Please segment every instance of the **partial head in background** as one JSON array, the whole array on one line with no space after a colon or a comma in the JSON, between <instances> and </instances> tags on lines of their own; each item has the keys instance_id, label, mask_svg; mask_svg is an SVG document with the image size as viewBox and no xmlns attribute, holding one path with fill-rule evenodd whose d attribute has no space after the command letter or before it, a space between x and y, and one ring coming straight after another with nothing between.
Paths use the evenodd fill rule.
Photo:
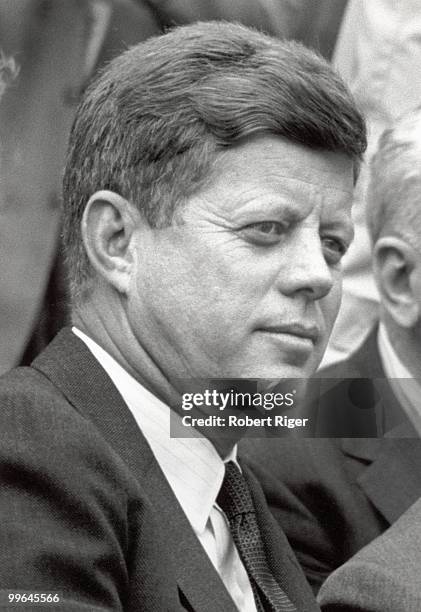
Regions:
<instances>
[{"instance_id":1,"label":"partial head in background","mask_svg":"<svg viewBox=\"0 0 421 612\"><path fill-rule=\"evenodd\" d=\"M306 376L313 372L321 358L340 302L340 261L352 238L351 205L353 184L366 143L364 122L345 86L325 61L297 43L280 41L236 24L209 22L179 28L136 46L111 62L87 91L79 107L72 130L64 182L64 242L67 254L75 315L79 323L136 375L139 362L155 367L165 378L202 376L259 377Z\"/></svg>"},{"instance_id":2,"label":"partial head in background","mask_svg":"<svg viewBox=\"0 0 421 612\"><path fill-rule=\"evenodd\" d=\"M393 345L402 361L414 376L419 376L421 364L421 164L421 106L397 120L393 127L385 131L380 138L377 151L371 162L371 177L368 195L367 219L373 246L373 268L381 299L381 315Z\"/></svg>"}]
</instances>

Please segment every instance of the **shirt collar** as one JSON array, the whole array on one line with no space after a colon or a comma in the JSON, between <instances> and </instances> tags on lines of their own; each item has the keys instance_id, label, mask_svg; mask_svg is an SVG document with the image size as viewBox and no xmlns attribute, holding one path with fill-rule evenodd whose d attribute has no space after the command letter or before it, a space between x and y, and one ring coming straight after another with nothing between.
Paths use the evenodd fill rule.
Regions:
<instances>
[{"instance_id":1,"label":"shirt collar","mask_svg":"<svg viewBox=\"0 0 421 612\"><path fill-rule=\"evenodd\" d=\"M378 346L383 366L388 378L412 378L410 373L401 361L395 351L391 343L384 323L380 322L378 332Z\"/></svg>"},{"instance_id":2,"label":"shirt collar","mask_svg":"<svg viewBox=\"0 0 421 612\"><path fill-rule=\"evenodd\" d=\"M224 462L219 455L210 441L195 430L194 437L170 437L170 421L171 409L131 376L117 361L88 336L74 326L71 331L82 340L109 376L136 420L167 480L195 532L199 534L204 531L211 511L221 487L225 472ZM181 419L172 413L172 431L179 429L185 435L186 429L181 423ZM233 461L237 464L237 445L225 459L225 462Z\"/></svg>"},{"instance_id":3,"label":"shirt collar","mask_svg":"<svg viewBox=\"0 0 421 612\"><path fill-rule=\"evenodd\" d=\"M399 402L420 435L421 435L421 413L419 399L421 395L421 387L417 381L402 362L395 351L390 341L387 330L384 324L380 322L378 333L378 347L383 367L389 382Z\"/></svg>"}]
</instances>

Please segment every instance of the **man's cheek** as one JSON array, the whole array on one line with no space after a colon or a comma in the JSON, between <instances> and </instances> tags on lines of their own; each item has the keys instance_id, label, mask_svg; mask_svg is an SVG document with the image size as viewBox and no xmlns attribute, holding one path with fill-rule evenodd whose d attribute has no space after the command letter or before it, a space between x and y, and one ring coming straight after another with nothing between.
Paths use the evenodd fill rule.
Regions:
<instances>
[{"instance_id":1,"label":"man's cheek","mask_svg":"<svg viewBox=\"0 0 421 612\"><path fill-rule=\"evenodd\" d=\"M324 315L325 323L326 335L328 340L334 324L340 309L342 294L342 287L341 283L339 283L333 287L327 296L323 299L323 303L322 310Z\"/></svg>"}]
</instances>

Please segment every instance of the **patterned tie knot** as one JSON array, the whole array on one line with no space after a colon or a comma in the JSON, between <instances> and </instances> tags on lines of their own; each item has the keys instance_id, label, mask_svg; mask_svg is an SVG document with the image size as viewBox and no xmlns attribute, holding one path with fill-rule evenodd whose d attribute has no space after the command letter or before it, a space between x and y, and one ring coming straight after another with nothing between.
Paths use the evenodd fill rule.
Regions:
<instances>
[{"instance_id":1,"label":"patterned tie knot","mask_svg":"<svg viewBox=\"0 0 421 612\"><path fill-rule=\"evenodd\" d=\"M217 498L217 502L230 521L239 515L243 515L249 513L255 513L253 502L248 485L244 477L235 463L231 461L225 465L225 475L221 489Z\"/></svg>"}]
</instances>

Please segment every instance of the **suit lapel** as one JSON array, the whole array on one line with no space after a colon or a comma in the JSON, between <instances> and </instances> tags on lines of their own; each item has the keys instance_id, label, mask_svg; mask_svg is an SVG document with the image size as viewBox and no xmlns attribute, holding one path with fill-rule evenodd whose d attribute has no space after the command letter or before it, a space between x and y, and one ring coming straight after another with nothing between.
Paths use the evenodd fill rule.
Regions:
<instances>
[{"instance_id":1,"label":"suit lapel","mask_svg":"<svg viewBox=\"0 0 421 612\"><path fill-rule=\"evenodd\" d=\"M64 328L42 354L31 365L48 377L61 391L80 414L94 423L115 452L120 455L128 466L142 482L153 461L153 455L138 427L136 421L109 377L83 342L71 332L70 328Z\"/></svg>"},{"instance_id":2,"label":"suit lapel","mask_svg":"<svg viewBox=\"0 0 421 612\"><path fill-rule=\"evenodd\" d=\"M344 439L341 444L344 453L361 461L367 465L360 474L357 480L362 489L373 504L390 524L394 522L421 496L421 440L417 437L408 437L415 434L410 424L405 424L388 433L390 437L379 439Z\"/></svg>"},{"instance_id":3,"label":"suit lapel","mask_svg":"<svg viewBox=\"0 0 421 612\"><path fill-rule=\"evenodd\" d=\"M33 366L49 378L64 394L72 405L85 417L93 422L113 449L125 462L144 490L147 497L156 511L161 533L159 538L165 542L168 555L171 561L178 586L195 612L213 612L218 609L227 612L237 612L234 603L191 527L133 416L109 377L81 340L68 329L64 329L41 355L34 361Z\"/></svg>"},{"instance_id":4,"label":"suit lapel","mask_svg":"<svg viewBox=\"0 0 421 612\"><path fill-rule=\"evenodd\" d=\"M381 407L381 428L383 434L395 428L402 423L407 422L407 417L399 403L389 383L382 364L377 342L377 335L378 331L376 327L352 360L355 368L364 376L372 380L374 388L374 394Z\"/></svg>"},{"instance_id":5,"label":"suit lapel","mask_svg":"<svg viewBox=\"0 0 421 612\"><path fill-rule=\"evenodd\" d=\"M350 360L352 370L357 371L363 376L373 379L381 406L383 425L385 432L385 438L365 438L343 439L340 443L345 454L358 460L366 465L357 480L369 499L390 524L397 520L421 495L421 441L407 418L389 384L383 369L377 346L377 329L375 329L357 353Z\"/></svg>"},{"instance_id":6,"label":"suit lapel","mask_svg":"<svg viewBox=\"0 0 421 612\"><path fill-rule=\"evenodd\" d=\"M185 595L193 609L202 612L213 612L217 610L223 610L229 612L236 612L236 608L222 581L193 531L184 513L180 507L156 461L147 478L149 497L155 507L159 508L161 524L164 536L168 544L168 552L175 562L175 569L179 586Z\"/></svg>"}]
</instances>

